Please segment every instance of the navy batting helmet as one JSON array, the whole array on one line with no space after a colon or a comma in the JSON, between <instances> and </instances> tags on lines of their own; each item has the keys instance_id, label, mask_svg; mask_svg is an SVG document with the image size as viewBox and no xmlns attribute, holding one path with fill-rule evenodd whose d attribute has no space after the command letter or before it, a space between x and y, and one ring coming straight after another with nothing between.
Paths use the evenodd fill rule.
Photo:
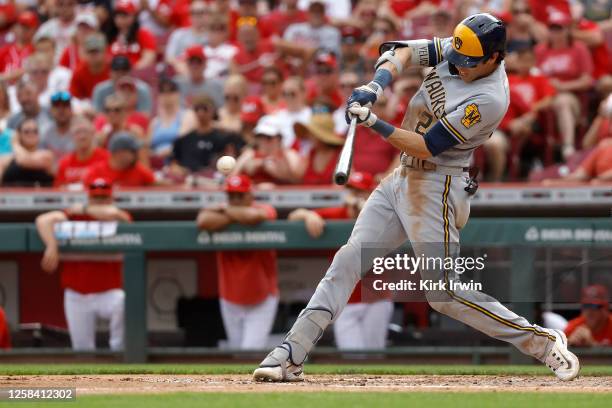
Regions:
<instances>
[{"instance_id":1,"label":"navy batting helmet","mask_svg":"<svg viewBox=\"0 0 612 408\"><path fill-rule=\"evenodd\" d=\"M503 53L505 49L506 37L506 30L502 21L487 13L480 13L469 16L459 23L454 30L451 46L446 48L444 57L452 64L459 67L472 67L489 57L496 52Z\"/></svg>"}]
</instances>

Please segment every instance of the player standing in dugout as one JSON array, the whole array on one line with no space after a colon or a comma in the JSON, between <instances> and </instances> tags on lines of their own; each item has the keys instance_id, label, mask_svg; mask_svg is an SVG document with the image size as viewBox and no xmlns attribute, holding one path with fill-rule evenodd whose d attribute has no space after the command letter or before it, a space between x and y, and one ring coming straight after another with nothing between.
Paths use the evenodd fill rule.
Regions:
<instances>
[{"instance_id":1,"label":"player standing in dugout","mask_svg":"<svg viewBox=\"0 0 612 408\"><path fill-rule=\"evenodd\" d=\"M359 125L369 127L402 152L401 165L385 178L369 198L359 216L347 244L340 248L306 308L302 311L281 345L270 352L253 374L255 381L303 381L303 363L325 329L340 314L356 284L372 264L362 265L362 250L369 243L377 243L391 250L397 248L408 238L415 253L443 257L459 254L459 231L466 223L469 216L470 197L475 191L468 169L473 151L487 140L503 119L509 104L509 88L504 63L506 32L503 22L489 14L482 13L469 16L456 26L452 38L387 42L382 44L373 81L354 90L347 103L347 120L355 116ZM433 309L456 319L494 338L508 342L525 354L535 357L546 365L562 380L571 380L579 374L579 360L567 347L567 340L562 331L538 327L511 311L490 296L474 291L447 290L426 292L426 297ZM412 99L401 128L396 128L376 116L370 109L388 85L408 66L433 67ZM458 275L453 271L438 271L421 269L421 279L458 280Z\"/></svg>"}]
</instances>

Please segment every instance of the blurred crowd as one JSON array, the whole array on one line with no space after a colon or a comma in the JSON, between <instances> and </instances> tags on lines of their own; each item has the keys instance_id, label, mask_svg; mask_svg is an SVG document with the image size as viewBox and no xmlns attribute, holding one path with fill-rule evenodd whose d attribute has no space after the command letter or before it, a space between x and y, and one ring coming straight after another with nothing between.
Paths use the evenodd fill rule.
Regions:
<instances>
[{"instance_id":1,"label":"blurred crowd","mask_svg":"<svg viewBox=\"0 0 612 408\"><path fill-rule=\"evenodd\" d=\"M354 88L370 80L380 44L385 41L451 36L457 22L476 11L488 11L506 22L508 34L506 60L512 104L501 126L473 157L489 181L530 180L553 183L570 179L598 183L612 178L612 77L611 72L612 0L114 0L5 0L0 3L0 177L3 186L50 186L75 188L101 177L122 186L171 185L202 186L219 183L215 159L225 154L238 158L234 174L247 174L260 189L290 184L329 185L347 127L344 117L345 102ZM370 129L358 127L353 169L373 174L376 182L398 164L398 152ZM377 115L399 127L412 97L419 89L426 69L406 69L374 106Z\"/></svg>"}]
</instances>

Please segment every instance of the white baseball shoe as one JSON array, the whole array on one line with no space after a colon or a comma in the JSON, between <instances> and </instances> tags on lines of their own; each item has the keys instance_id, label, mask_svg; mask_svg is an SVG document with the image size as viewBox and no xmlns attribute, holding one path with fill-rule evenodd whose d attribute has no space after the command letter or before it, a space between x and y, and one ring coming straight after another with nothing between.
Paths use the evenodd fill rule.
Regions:
<instances>
[{"instance_id":1,"label":"white baseball shoe","mask_svg":"<svg viewBox=\"0 0 612 408\"><path fill-rule=\"evenodd\" d=\"M289 351L290 346L284 343L270 352L253 374L253 378L255 381L266 382L295 382L304 381L303 370L303 364L296 365L291 362Z\"/></svg>"},{"instance_id":2,"label":"white baseball shoe","mask_svg":"<svg viewBox=\"0 0 612 408\"><path fill-rule=\"evenodd\" d=\"M556 337L555 343L549 353L544 362L561 381L568 381L572 380L578 376L580 369L578 357L568 350L567 338L563 332L559 330L552 330Z\"/></svg>"}]
</instances>

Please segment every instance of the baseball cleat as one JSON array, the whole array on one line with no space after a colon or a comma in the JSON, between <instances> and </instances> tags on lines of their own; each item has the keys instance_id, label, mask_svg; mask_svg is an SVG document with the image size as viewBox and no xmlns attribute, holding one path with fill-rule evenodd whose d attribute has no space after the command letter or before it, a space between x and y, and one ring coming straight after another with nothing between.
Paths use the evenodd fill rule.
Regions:
<instances>
[{"instance_id":1,"label":"baseball cleat","mask_svg":"<svg viewBox=\"0 0 612 408\"><path fill-rule=\"evenodd\" d=\"M304 380L303 373L303 364L297 365L293 364L290 358L290 351L291 347L287 342L273 349L254 372L253 377L254 381L279 382L298 382Z\"/></svg>"},{"instance_id":2,"label":"baseball cleat","mask_svg":"<svg viewBox=\"0 0 612 408\"><path fill-rule=\"evenodd\" d=\"M556 336L556 341L549 353L544 362L561 381L568 381L572 380L578 376L580 369L578 357L568 350L567 338L563 332L559 330L552 330Z\"/></svg>"}]
</instances>

